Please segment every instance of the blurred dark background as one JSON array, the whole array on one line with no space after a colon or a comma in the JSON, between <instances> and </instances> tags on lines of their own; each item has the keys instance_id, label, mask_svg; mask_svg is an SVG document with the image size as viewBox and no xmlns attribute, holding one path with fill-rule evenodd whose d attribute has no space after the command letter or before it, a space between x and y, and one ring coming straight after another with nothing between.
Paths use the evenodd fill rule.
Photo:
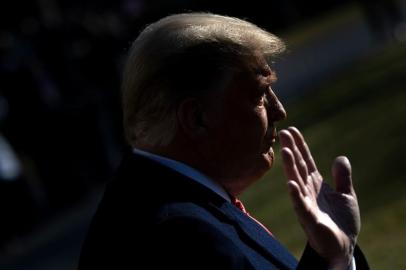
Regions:
<instances>
[{"instance_id":1,"label":"blurred dark background","mask_svg":"<svg viewBox=\"0 0 406 270\"><path fill-rule=\"evenodd\" d=\"M278 92L285 102L292 102L306 95L327 81L339 75L356 61L393 44L403 44L406 39L405 13L406 7L405 1L363 0L301 1L297 0L269 1L159 0L80 1L76 0L37 0L33 1L3 1L0 5L1 22L0 43L0 269L75 269L81 242L104 185L110 178L126 147L121 128L120 93L120 81L123 62L130 44L145 25L169 14L191 11L205 11L244 18L284 38L288 44L288 53L276 67L279 74Z\"/></svg>"}]
</instances>

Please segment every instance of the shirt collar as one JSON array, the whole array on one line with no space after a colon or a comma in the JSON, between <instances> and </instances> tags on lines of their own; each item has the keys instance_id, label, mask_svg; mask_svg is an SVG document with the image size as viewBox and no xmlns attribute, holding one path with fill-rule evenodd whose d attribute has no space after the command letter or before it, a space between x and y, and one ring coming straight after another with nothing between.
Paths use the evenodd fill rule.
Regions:
<instances>
[{"instance_id":1,"label":"shirt collar","mask_svg":"<svg viewBox=\"0 0 406 270\"><path fill-rule=\"evenodd\" d=\"M230 197L223 187L216 182L197 170L181 162L165 157L145 151L137 148L133 148L134 153L145 157L155 161L178 172L187 177L197 182L213 191L231 203Z\"/></svg>"}]
</instances>

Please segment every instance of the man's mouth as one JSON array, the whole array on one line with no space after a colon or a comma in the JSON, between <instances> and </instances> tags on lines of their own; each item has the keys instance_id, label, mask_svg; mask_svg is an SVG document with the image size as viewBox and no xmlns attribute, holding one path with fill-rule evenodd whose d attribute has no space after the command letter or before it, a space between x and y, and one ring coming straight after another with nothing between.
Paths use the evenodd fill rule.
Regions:
<instances>
[{"instance_id":1,"label":"man's mouth","mask_svg":"<svg viewBox=\"0 0 406 270\"><path fill-rule=\"evenodd\" d=\"M271 151L271 150L273 146L276 142L277 136L276 128L272 126L270 129L271 130L267 136L265 136L265 143L266 147L265 151L267 152Z\"/></svg>"},{"instance_id":2,"label":"man's mouth","mask_svg":"<svg viewBox=\"0 0 406 270\"><path fill-rule=\"evenodd\" d=\"M276 142L277 136L277 131L275 126L272 126L270 127L271 131L269 135L269 138L272 144L274 144Z\"/></svg>"}]
</instances>

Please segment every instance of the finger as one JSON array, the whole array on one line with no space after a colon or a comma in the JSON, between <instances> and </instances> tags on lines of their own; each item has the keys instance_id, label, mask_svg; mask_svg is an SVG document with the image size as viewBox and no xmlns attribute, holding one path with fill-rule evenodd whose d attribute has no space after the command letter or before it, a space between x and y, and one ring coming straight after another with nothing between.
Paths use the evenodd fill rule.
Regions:
<instances>
[{"instance_id":1,"label":"finger","mask_svg":"<svg viewBox=\"0 0 406 270\"><path fill-rule=\"evenodd\" d=\"M281 153L283 164L284 171L287 178L297 183L297 184L300 188L302 194L307 194L306 189L302 179L294 161L294 157L293 154L289 148L286 147L282 148Z\"/></svg>"},{"instance_id":2,"label":"finger","mask_svg":"<svg viewBox=\"0 0 406 270\"><path fill-rule=\"evenodd\" d=\"M317 168L308 146L304 139L303 135L300 132L296 127L289 127L289 130L293 137L300 152L301 152L302 156L306 163L308 169L310 173L317 171Z\"/></svg>"},{"instance_id":3,"label":"finger","mask_svg":"<svg viewBox=\"0 0 406 270\"><path fill-rule=\"evenodd\" d=\"M288 181L287 185L288 187L290 197L295 211L301 224L305 224L309 217L309 212L306 207L304 198L300 191L300 187L298 185L295 181Z\"/></svg>"},{"instance_id":4,"label":"finger","mask_svg":"<svg viewBox=\"0 0 406 270\"><path fill-rule=\"evenodd\" d=\"M348 194L352 194L353 192L352 177L352 172L350 163L347 157L343 156L338 156L335 160L332 167L332 172L336 187L336 191L341 193Z\"/></svg>"},{"instance_id":5,"label":"finger","mask_svg":"<svg viewBox=\"0 0 406 270\"><path fill-rule=\"evenodd\" d=\"M280 141L282 146L290 148L294 155L296 165L301 176L304 181L304 183L307 183L308 173L308 171L306 163L301 154L297 146L293 137L290 132L291 131L285 130L281 130L279 133Z\"/></svg>"}]
</instances>

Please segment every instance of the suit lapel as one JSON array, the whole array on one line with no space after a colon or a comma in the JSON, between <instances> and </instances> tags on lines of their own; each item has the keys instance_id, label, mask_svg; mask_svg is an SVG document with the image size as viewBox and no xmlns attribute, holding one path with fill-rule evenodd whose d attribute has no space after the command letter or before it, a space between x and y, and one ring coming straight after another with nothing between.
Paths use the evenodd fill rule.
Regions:
<instances>
[{"instance_id":1,"label":"suit lapel","mask_svg":"<svg viewBox=\"0 0 406 270\"><path fill-rule=\"evenodd\" d=\"M272 260L278 268L285 269L295 269L297 265L297 261L284 246L283 246L273 237L256 222L230 203L223 203L218 210L220 211L239 228L242 233L251 240L253 244L257 246L263 253L272 258Z\"/></svg>"}]
</instances>

